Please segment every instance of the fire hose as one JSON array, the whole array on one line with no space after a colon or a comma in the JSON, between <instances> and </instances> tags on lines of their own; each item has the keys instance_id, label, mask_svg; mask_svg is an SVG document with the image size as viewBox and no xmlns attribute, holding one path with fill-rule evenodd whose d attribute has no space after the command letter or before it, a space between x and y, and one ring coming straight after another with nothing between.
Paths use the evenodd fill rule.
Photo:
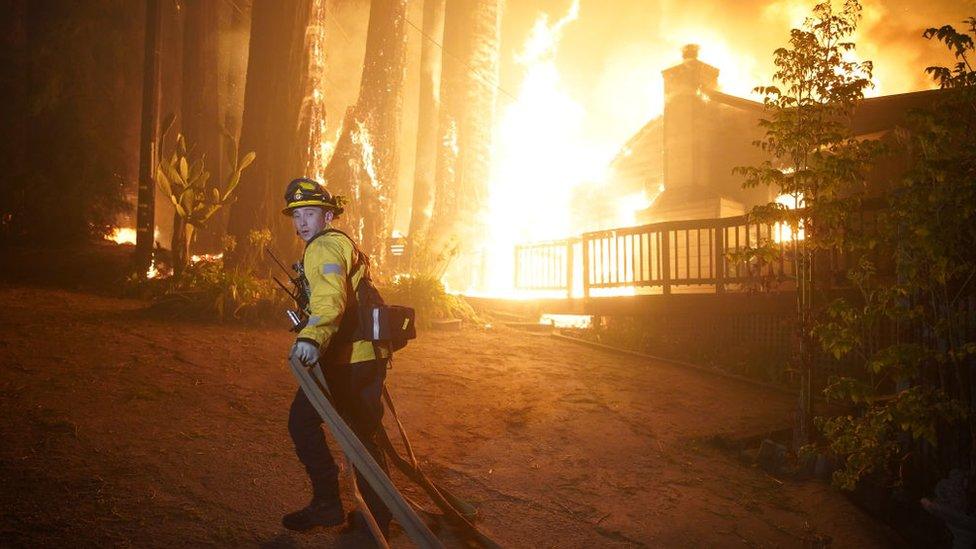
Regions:
<instances>
[{"instance_id":1,"label":"fire hose","mask_svg":"<svg viewBox=\"0 0 976 549\"><path fill-rule=\"evenodd\" d=\"M395 487L388 476L372 457L352 430L343 420L330 401L328 387L319 369L304 366L296 356L290 359L291 368L308 398L332 433L349 461L369 484L384 503L412 541L420 547L443 547L414 509L421 507L405 498ZM452 525L459 528L464 537L478 546L488 549L498 549L500 546L477 528L472 521L476 513L472 506L453 494L447 489L429 479L422 469L400 419L388 390L384 387L383 397L398 429L407 457L400 456L384 428L379 430L379 445L402 474L422 488L443 513L443 517ZM360 510L379 544L386 548L386 543L357 488L354 493Z\"/></svg>"},{"instance_id":2,"label":"fire hose","mask_svg":"<svg viewBox=\"0 0 976 549\"><path fill-rule=\"evenodd\" d=\"M326 396L328 393L325 384L310 373L297 357L291 357L290 364L293 372L310 402L322 418L351 463L379 496L412 541L422 548L442 548L443 544L439 541L395 487L386 474L369 453L362 443L340 416ZM377 541L385 546L385 541L367 507L361 503L361 498L356 497L363 513Z\"/></svg>"}]
</instances>

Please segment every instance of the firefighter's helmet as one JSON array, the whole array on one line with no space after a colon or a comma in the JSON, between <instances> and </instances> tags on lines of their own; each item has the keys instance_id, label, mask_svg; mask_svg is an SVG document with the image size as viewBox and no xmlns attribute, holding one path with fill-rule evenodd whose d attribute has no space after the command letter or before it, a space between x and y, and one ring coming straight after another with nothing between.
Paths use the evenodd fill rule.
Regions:
<instances>
[{"instance_id":1,"label":"firefighter's helmet","mask_svg":"<svg viewBox=\"0 0 976 549\"><path fill-rule=\"evenodd\" d=\"M323 185L314 180L307 178L298 178L289 182L285 195L286 207L281 211L285 215L291 215L291 211L295 208L306 206L318 206L332 211L336 218L345 210L342 205L344 201L341 196L332 196Z\"/></svg>"}]
</instances>

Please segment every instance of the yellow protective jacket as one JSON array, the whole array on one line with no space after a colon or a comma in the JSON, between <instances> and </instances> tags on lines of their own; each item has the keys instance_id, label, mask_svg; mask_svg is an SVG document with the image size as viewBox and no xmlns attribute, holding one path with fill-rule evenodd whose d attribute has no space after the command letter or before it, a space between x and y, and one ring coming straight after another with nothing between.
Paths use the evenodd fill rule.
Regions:
<instances>
[{"instance_id":1,"label":"yellow protective jacket","mask_svg":"<svg viewBox=\"0 0 976 549\"><path fill-rule=\"evenodd\" d=\"M344 234L337 232L322 232L307 242L303 259L303 266L309 289L309 319L307 325L298 333L298 339L312 342L322 349L320 364L347 364L375 360L376 354L372 342L366 340L344 341L334 338L339 332L343 315L348 307L356 307L354 291L366 270L363 263L358 260L353 242ZM387 357L387 351L380 349L383 358ZM349 331L347 326L343 326L343 332ZM352 269L352 277L347 276Z\"/></svg>"}]
</instances>

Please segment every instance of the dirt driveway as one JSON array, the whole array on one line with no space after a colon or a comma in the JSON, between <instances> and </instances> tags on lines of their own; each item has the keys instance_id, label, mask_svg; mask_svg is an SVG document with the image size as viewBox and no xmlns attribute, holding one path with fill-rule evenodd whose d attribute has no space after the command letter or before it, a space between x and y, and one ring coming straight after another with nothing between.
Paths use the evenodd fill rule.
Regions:
<instances>
[{"instance_id":1,"label":"dirt driveway","mask_svg":"<svg viewBox=\"0 0 976 549\"><path fill-rule=\"evenodd\" d=\"M505 547L700 546L809 546L866 547L890 545L885 531L840 495L818 482L779 481L705 442L714 435L741 437L787 426L791 401L788 397L694 372L507 329L425 333L398 356L388 381L416 448L434 475L479 506L482 526ZM4 285L0 289L0 546L162 546L191 545L290 547L353 545L330 530L295 536L278 525L281 514L305 504L309 490L286 433L287 408L296 386L283 358L292 340L288 332L161 320L147 315L144 303L66 291ZM393 545L410 546L401 532Z\"/></svg>"}]
</instances>

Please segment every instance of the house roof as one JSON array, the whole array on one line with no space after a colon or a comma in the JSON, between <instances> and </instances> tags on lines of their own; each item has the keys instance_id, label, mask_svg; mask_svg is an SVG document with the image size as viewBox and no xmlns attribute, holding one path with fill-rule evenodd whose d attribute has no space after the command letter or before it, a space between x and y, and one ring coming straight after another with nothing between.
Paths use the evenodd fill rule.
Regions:
<instances>
[{"instance_id":1,"label":"house roof","mask_svg":"<svg viewBox=\"0 0 976 549\"><path fill-rule=\"evenodd\" d=\"M930 105L943 91L936 89L884 96L866 98L860 102L854 114L853 128L856 135L862 135L887 130L904 123L906 116L913 110L923 108Z\"/></svg>"},{"instance_id":2,"label":"house roof","mask_svg":"<svg viewBox=\"0 0 976 549\"><path fill-rule=\"evenodd\" d=\"M860 101L854 113L853 120L853 128L855 135L861 136L885 131L902 124L910 111L928 106L943 91L935 89L883 96L866 98ZM731 95L715 90L711 90L706 93L710 100L730 106L744 111L761 112L765 109L763 104L752 100Z\"/></svg>"}]
</instances>

